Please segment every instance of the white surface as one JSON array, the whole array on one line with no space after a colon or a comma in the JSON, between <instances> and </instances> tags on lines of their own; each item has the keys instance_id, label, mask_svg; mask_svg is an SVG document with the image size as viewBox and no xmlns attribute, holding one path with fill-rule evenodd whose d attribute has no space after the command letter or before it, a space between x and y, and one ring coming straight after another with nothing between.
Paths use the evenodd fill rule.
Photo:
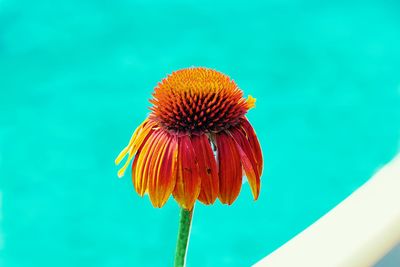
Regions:
<instances>
[{"instance_id":1,"label":"white surface","mask_svg":"<svg viewBox=\"0 0 400 267\"><path fill-rule=\"evenodd\" d=\"M400 155L378 172L364 185L319 220L274 252L253 266L260 267L289 267L293 266L306 267L364 267L373 265L400 242Z\"/></svg>"}]
</instances>

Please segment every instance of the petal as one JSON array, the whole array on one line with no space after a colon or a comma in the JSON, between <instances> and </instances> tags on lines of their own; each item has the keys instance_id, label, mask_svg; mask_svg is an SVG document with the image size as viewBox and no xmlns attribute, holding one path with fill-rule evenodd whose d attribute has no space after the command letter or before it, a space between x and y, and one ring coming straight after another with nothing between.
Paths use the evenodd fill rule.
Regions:
<instances>
[{"instance_id":1,"label":"petal","mask_svg":"<svg viewBox=\"0 0 400 267\"><path fill-rule=\"evenodd\" d=\"M241 125L245 132L251 146L253 153L254 153L258 168L259 175L263 174L262 173L263 167L263 160L261 148L257 137L255 132L253 128L247 119L243 119L241 122Z\"/></svg>"},{"instance_id":2,"label":"petal","mask_svg":"<svg viewBox=\"0 0 400 267\"><path fill-rule=\"evenodd\" d=\"M225 132L221 132L216 135L216 140L217 152L219 167L219 198L221 202L229 205L233 203L239 194L241 188L242 180L242 168L239 153L236 146L235 140Z\"/></svg>"},{"instance_id":3,"label":"petal","mask_svg":"<svg viewBox=\"0 0 400 267\"><path fill-rule=\"evenodd\" d=\"M135 189L140 196L143 196L147 190L148 186L148 182L150 174L149 171L150 162L154 156L155 151L159 141L160 129L151 133L148 138L143 144L136 156L136 157L132 166L132 177Z\"/></svg>"},{"instance_id":4,"label":"petal","mask_svg":"<svg viewBox=\"0 0 400 267\"><path fill-rule=\"evenodd\" d=\"M126 155L132 146L132 144L136 139L138 135L138 133L142 130L144 125L148 122L148 119L146 119L137 127L132 135L127 147L124 148L120 153L115 160L115 164L118 165Z\"/></svg>"},{"instance_id":5,"label":"petal","mask_svg":"<svg viewBox=\"0 0 400 267\"><path fill-rule=\"evenodd\" d=\"M218 170L215 157L213 152L209 141L207 135L204 134L199 136L192 136L191 140L197 157L199 168L199 174L201 178L201 189L198 199L203 203L208 205L214 203L218 195L219 182L218 181Z\"/></svg>"},{"instance_id":6,"label":"petal","mask_svg":"<svg viewBox=\"0 0 400 267\"><path fill-rule=\"evenodd\" d=\"M159 137L159 141L154 154L150 166L150 176L149 181L148 188L150 199L154 207L161 207L165 204L172 192L175 186L176 180L176 172L177 148L178 148L177 143L176 137L170 135L163 130Z\"/></svg>"},{"instance_id":7,"label":"petal","mask_svg":"<svg viewBox=\"0 0 400 267\"><path fill-rule=\"evenodd\" d=\"M241 160L244 169L252 191L255 200L258 198L260 190L260 176L258 167L256 159L249 141L246 136L244 131L240 128L235 127L229 130L231 135L235 141Z\"/></svg>"},{"instance_id":8,"label":"petal","mask_svg":"<svg viewBox=\"0 0 400 267\"><path fill-rule=\"evenodd\" d=\"M153 121L146 119L135 131L131 138L130 142L129 142L128 146L123 149L114 162L118 165L122 160L128 153L128 158L123 166L118 172L118 176L121 177L124 175L125 171L128 166L130 162L137 152L139 148L147 137L154 126L155 128L155 124Z\"/></svg>"},{"instance_id":9,"label":"petal","mask_svg":"<svg viewBox=\"0 0 400 267\"><path fill-rule=\"evenodd\" d=\"M185 135L178 137L178 149L177 172L176 183L175 188L173 192L173 196L182 207L186 209L191 210L195 202L199 195L201 186L201 180L199 174L198 164L196 158L195 152L191 141L189 137Z\"/></svg>"}]
</instances>

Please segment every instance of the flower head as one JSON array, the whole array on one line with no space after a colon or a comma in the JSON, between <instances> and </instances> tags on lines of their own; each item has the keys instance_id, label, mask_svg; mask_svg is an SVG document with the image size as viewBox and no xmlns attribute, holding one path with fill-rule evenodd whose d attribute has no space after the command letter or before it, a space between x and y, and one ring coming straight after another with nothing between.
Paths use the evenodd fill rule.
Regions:
<instances>
[{"instance_id":1,"label":"flower head","mask_svg":"<svg viewBox=\"0 0 400 267\"><path fill-rule=\"evenodd\" d=\"M132 177L134 186L139 195L149 194L150 200L155 207L162 207L168 199L171 194L183 208L191 210L197 199L206 204L213 204L217 197L225 204L232 204L240 192L243 173L247 176L254 198L257 199L260 191L260 178L263 166L262 154L256 134L245 116L248 110L254 107L255 99L250 96L245 99L241 90L237 87L236 83L227 76L214 70L205 68L189 68L174 72L159 83L154 90L153 97L150 101L153 105L149 116L135 131L128 145L116 159L116 164L120 163L125 156L129 157L119 172L119 176L123 175L130 162L134 158L132 165Z\"/></svg>"}]
</instances>

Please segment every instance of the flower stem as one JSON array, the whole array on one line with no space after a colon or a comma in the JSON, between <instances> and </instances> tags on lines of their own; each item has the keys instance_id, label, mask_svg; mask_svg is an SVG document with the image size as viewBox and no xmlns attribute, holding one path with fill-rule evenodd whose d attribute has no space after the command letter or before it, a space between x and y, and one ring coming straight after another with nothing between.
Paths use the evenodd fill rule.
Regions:
<instances>
[{"instance_id":1,"label":"flower stem","mask_svg":"<svg viewBox=\"0 0 400 267\"><path fill-rule=\"evenodd\" d=\"M187 210L183 208L181 208L180 215L180 219L179 226L177 243L175 257L174 267L183 267L185 266L185 262L187 249L190 233L192 217L194 208L191 210Z\"/></svg>"}]
</instances>

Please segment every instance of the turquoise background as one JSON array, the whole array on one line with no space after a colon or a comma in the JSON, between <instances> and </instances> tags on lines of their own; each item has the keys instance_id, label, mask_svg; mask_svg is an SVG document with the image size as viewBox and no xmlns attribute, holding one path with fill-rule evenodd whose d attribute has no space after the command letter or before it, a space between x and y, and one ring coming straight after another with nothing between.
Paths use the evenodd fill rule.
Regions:
<instances>
[{"instance_id":1,"label":"turquoise background","mask_svg":"<svg viewBox=\"0 0 400 267\"><path fill-rule=\"evenodd\" d=\"M244 185L239 199L231 206L216 205L210 206L196 205L187 266L249 266L277 248L324 214L360 186L398 151L400 133L400 4L398 0L354 1L279 0L259 1L140 1L126 0L106 1L96 0L44 1L0 0L0 266L12 267L53 266L172 266L179 209L172 197L163 209L153 209L147 197L141 198L135 194L128 174L123 180L117 179L114 158L127 143L133 130L148 114L150 94L158 81L174 70L191 66L205 66L217 69L231 76L245 92L257 98L257 107L247 114L259 136L265 159L265 168L260 199L253 202L248 184Z\"/></svg>"}]
</instances>

